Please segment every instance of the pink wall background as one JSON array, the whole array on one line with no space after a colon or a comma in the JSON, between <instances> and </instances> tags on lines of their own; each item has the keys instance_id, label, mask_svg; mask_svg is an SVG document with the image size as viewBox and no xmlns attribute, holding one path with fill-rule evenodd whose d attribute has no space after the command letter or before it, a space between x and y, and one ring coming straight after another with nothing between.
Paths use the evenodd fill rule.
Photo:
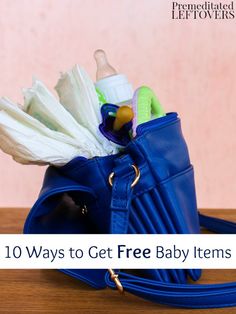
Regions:
<instances>
[{"instance_id":1,"label":"pink wall background","mask_svg":"<svg viewBox=\"0 0 236 314\"><path fill-rule=\"evenodd\" d=\"M236 167L235 163L236 141L236 31L235 20L171 21L171 0L165 0L41 0L0 0L0 95L9 97L17 102L22 102L21 88L30 86L32 74L42 79L51 90L55 86L60 71L65 71L77 63L83 65L94 79L95 77L95 65L92 55L95 48L102 48L107 51L111 63L121 72L125 73L136 88L143 83L151 86L157 93L167 111L178 111L182 119L183 130L189 146L192 161L195 167L198 202L199 207L218 208L236 208ZM45 168L36 166L22 166L0 151L0 206L31 206L39 191Z\"/></svg>"}]
</instances>

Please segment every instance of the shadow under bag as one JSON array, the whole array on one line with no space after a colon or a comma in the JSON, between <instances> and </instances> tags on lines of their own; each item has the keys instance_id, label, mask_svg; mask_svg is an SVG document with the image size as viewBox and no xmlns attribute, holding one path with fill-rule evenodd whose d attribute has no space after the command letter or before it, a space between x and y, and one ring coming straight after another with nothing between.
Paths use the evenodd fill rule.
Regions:
<instances>
[{"instance_id":1,"label":"shadow under bag","mask_svg":"<svg viewBox=\"0 0 236 314\"><path fill-rule=\"evenodd\" d=\"M30 212L25 224L24 232L38 234L82 234L110 233L123 234L127 233L138 234L193 234L200 233L200 225L214 232L223 233L236 233L236 224L222 220L201 215L197 211L193 168L190 162L187 146L182 134L180 120L176 113L169 113L164 117L147 122L138 126L137 135L125 148L121 154L89 159L77 157L61 168L49 167L46 172L42 189L39 197ZM197 281L201 275L201 271L196 269L151 269L138 271L136 275L123 271L119 271L119 281L125 290L146 299L156 302L179 307L201 308L236 306L236 283L203 285L195 284L187 284L188 277ZM86 270L75 269L62 271L87 283L95 288L116 287L114 282L115 276L106 270Z\"/></svg>"}]
</instances>

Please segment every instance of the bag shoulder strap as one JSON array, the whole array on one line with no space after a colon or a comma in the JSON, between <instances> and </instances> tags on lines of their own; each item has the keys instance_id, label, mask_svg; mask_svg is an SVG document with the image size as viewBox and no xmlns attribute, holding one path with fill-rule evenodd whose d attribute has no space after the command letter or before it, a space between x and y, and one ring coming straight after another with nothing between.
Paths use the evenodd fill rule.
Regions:
<instances>
[{"instance_id":1,"label":"bag shoulder strap","mask_svg":"<svg viewBox=\"0 0 236 314\"><path fill-rule=\"evenodd\" d=\"M219 284L175 284L152 280L143 278L122 272L119 273L119 278L125 291L127 291L145 299L151 300L151 301L178 307L195 308L212 308L236 306L236 282ZM221 233L236 233L236 223L230 222L228 221L199 214L200 225L214 232ZM112 288L116 288L116 286L110 277L109 273L106 273L106 283Z\"/></svg>"},{"instance_id":2,"label":"bag shoulder strap","mask_svg":"<svg viewBox=\"0 0 236 314\"><path fill-rule=\"evenodd\" d=\"M236 232L236 223L229 221L213 217L210 217L199 213L199 217L200 225L211 231L216 233L231 234L235 234Z\"/></svg>"}]
</instances>

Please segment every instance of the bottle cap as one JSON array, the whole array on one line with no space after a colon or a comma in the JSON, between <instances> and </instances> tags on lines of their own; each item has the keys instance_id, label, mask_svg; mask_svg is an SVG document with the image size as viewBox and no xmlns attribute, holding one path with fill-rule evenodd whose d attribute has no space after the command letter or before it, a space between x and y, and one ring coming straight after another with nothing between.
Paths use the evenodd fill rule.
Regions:
<instances>
[{"instance_id":1,"label":"bottle cap","mask_svg":"<svg viewBox=\"0 0 236 314\"><path fill-rule=\"evenodd\" d=\"M126 76L122 74L116 74L118 75L114 75L107 77L106 77L96 82L95 86L103 93L108 103L117 104L129 104L133 96L133 89L131 85L128 81Z\"/></svg>"}]
</instances>

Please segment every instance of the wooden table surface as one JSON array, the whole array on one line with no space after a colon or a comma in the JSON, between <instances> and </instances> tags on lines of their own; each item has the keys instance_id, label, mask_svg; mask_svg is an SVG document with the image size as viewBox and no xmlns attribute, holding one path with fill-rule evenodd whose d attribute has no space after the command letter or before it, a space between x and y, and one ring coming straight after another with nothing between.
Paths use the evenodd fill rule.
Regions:
<instances>
[{"instance_id":1,"label":"wooden table surface","mask_svg":"<svg viewBox=\"0 0 236 314\"><path fill-rule=\"evenodd\" d=\"M113 314L120 313L124 314L159 313L165 314L170 313L182 313L186 314L193 313L225 313L229 314L236 313L236 308L215 309L207 310L195 310L171 308L170 307L156 304L143 300L128 293L122 296L117 292L108 288L103 290L95 290L83 283L55 270L0 270L0 313L6 314L9 313L77 313L102 313ZM21 233L28 209L0 209L0 233ZM200 283L210 283L230 281L236 280L236 270L205 270ZM201 212L211 215L236 221L236 210L201 210Z\"/></svg>"}]
</instances>

